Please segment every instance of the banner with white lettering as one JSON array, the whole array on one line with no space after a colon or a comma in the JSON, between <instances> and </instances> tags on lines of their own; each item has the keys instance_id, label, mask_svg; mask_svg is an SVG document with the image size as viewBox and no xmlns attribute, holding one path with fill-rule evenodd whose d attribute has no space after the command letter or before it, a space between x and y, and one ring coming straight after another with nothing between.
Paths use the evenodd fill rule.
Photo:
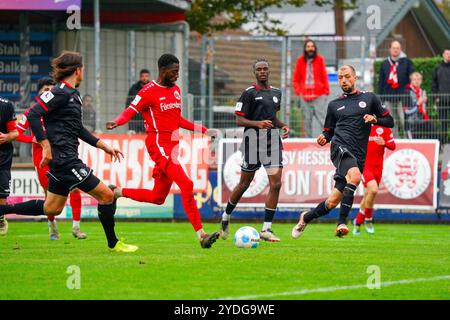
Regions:
<instances>
[{"instance_id":1,"label":"banner with white lettering","mask_svg":"<svg viewBox=\"0 0 450 320\"><path fill-rule=\"evenodd\" d=\"M437 207L437 167L439 147L439 140L396 140L397 147L395 151L386 150L383 177L380 186L375 208L406 209L432 209ZM282 185L279 201L279 207L314 207L329 195L334 185L333 177L335 169L330 159L330 143L323 147L317 144L315 139L284 139ZM218 170L219 202L221 206L226 205L232 191L239 182L241 169L242 155L239 149L241 139L221 139L219 147L219 163ZM262 167L255 173L255 177L250 186L240 201L240 206L255 207L260 207L264 205L269 189L269 181L265 171ZM363 193L363 187L361 183L356 193L355 200L355 207L361 201Z\"/></svg>"}]
</instances>

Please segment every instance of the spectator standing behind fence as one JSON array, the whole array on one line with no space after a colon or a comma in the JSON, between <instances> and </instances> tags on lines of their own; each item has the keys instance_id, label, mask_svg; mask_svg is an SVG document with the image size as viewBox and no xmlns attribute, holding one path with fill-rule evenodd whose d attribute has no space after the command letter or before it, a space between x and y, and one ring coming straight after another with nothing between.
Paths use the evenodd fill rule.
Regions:
<instances>
[{"instance_id":1,"label":"spectator standing behind fence","mask_svg":"<svg viewBox=\"0 0 450 320\"><path fill-rule=\"evenodd\" d=\"M389 52L390 56L381 65L379 77L379 93L384 96L382 99L395 120L396 126L394 129L394 136L399 138L401 130L404 126L404 119L401 107L405 105L406 101L402 102L402 100L406 100L408 92L407 86L410 82L410 75L414 70L412 62L402 50L401 45L398 41L393 41L390 45Z\"/></svg>"},{"instance_id":2,"label":"spectator standing behind fence","mask_svg":"<svg viewBox=\"0 0 450 320\"><path fill-rule=\"evenodd\" d=\"M304 119L304 124L306 137L315 137L322 133L327 109L327 97L329 94L329 88L328 77L326 69L325 59L318 53L316 43L312 40L307 40L304 45L304 52L297 60L293 78L293 85L296 95L300 97L300 102Z\"/></svg>"},{"instance_id":3,"label":"spectator standing behind fence","mask_svg":"<svg viewBox=\"0 0 450 320\"><path fill-rule=\"evenodd\" d=\"M449 123L450 105L450 48L446 48L443 53L443 57L444 61L440 64L433 70L432 81L432 93L437 95L436 103L440 121L441 125L441 134L440 139L442 145L448 143L448 131Z\"/></svg>"},{"instance_id":4,"label":"spectator standing behind fence","mask_svg":"<svg viewBox=\"0 0 450 320\"><path fill-rule=\"evenodd\" d=\"M139 76L139 81L132 85L129 90L125 107L126 109L131 103L137 94L146 84L150 82L150 71L146 69L141 69ZM132 130L137 133L145 133L144 122L142 115L139 112L129 123L129 130Z\"/></svg>"},{"instance_id":5,"label":"spectator standing behind fence","mask_svg":"<svg viewBox=\"0 0 450 320\"><path fill-rule=\"evenodd\" d=\"M93 105L93 99L91 95L87 94L82 97L83 103L83 119L82 119L84 127L87 129L92 133L95 132L96 128L96 113L95 109Z\"/></svg>"},{"instance_id":6,"label":"spectator standing behind fence","mask_svg":"<svg viewBox=\"0 0 450 320\"><path fill-rule=\"evenodd\" d=\"M410 139L417 138L424 138L428 131L427 128L427 124L429 119L426 108L427 98L426 91L421 88L422 82L422 75L418 72L413 72L410 76L411 83L407 87L409 90L409 98L406 105L404 107L405 129L405 134L406 138Z\"/></svg>"}]
</instances>

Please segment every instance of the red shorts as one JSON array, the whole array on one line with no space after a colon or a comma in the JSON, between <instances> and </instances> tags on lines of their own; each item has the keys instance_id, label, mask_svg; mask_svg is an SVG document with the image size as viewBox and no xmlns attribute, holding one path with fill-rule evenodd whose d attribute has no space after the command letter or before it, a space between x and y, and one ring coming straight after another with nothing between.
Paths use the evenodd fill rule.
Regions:
<instances>
[{"instance_id":1,"label":"red shorts","mask_svg":"<svg viewBox=\"0 0 450 320\"><path fill-rule=\"evenodd\" d=\"M42 168L39 166L42 159L42 148L39 144L33 143L32 146L32 150L33 164L35 167L36 172L38 176L38 179L42 187L46 190L48 189L49 177L45 174L49 171L49 167L48 165Z\"/></svg>"},{"instance_id":2,"label":"red shorts","mask_svg":"<svg viewBox=\"0 0 450 320\"><path fill-rule=\"evenodd\" d=\"M378 186L380 184L382 176L382 168L370 167L365 167L363 173L363 181L364 187L367 187L367 183L373 180L375 180Z\"/></svg>"}]
</instances>

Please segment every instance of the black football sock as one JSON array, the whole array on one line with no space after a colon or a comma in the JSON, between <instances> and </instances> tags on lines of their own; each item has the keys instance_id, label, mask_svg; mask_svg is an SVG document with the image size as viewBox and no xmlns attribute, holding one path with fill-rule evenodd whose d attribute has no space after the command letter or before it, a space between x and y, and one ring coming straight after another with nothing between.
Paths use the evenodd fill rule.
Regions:
<instances>
[{"instance_id":1,"label":"black football sock","mask_svg":"<svg viewBox=\"0 0 450 320\"><path fill-rule=\"evenodd\" d=\"M14 214L30 216L36 216L45 215L44 210L44 200L31 200L25 202L14 204L0 205L0 216L7 214Z\"/></svg>"},{"instance_id":2,"label":"black football sock","mask_svg":"<svg viewBox=\"0 0 450 320\"><path fill-rule=\"evenodd\" d=\"M323 201L315 208L307 212L304 217L304 222L307 223L322 216L326 215L331 211L326 205L326 201Z\"/></svg>"},{"instance_id":3,"label":"black football sock","mask_svg":"<svg viewBox=\"0 0 450 320\"><path fill-rule=\"evenodd\" d=\"M228 201L225 211L228 215L232 215L231 214L235 208L236 206L236 204L233 204L229 201Z\"/></svg>"},{"instance_id":4,"label":"black football sock","mask_svg":"<svg viewBox=\"0 0 450 320\"><path fill-rule=\"evenodd\" d=\"M231 213L232 213L235 208L237 204L234 204L230 202L232 201L228 201L224 214L222 214L222 221L229 221Z\"/></svg>"},{"instance_id":5,"label":"black football sock","mask_svg":"<svg viewBox=\"0 0 450 320\"><path fill-rule=\"evenodd\" d=\"M343 197L341 203L340 211L339 216L339 220L338 225L341 224L346 224L347 222L347 218L352 207L354 199L354 194L357 188L358 187L353 184L348 183L345 187L343 193Z\"/></svg>"},{"instance_id":6,"label":"black football sock","mask_svg":"<svg viewBox=\"0 0 450 320\"><path fill-rule=\"evenodd\" d=\"M272 222L276 211L276 209L265 208L265 213L264 222Z\"/></svg>"},{"instance_id":7,"label":"black football sock","mask_svg":"<svg viewBox=\"0 0 450 320\"><path fill-rule=\"evenodd\" d=\"M116 201L115 203L104 205L98 204L98 215L106 236L109 248L113 248L116 244L118 240L116 236L114 228L115 226L114 216L116 209Z\"/></svg>"}]
</instances>

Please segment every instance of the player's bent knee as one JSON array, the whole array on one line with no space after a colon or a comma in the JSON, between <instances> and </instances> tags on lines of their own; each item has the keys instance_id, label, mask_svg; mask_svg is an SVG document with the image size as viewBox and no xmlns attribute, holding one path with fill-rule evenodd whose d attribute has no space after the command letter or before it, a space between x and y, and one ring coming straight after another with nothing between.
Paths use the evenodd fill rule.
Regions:
<instances>
[{"instance_id":1,"label":"player's bent knee","mask_svg":"<svg viewBox=\"0 0 450 320\"><path fill-rule=\"evenodd\" d=\"M98 203L103 205L106 204L110 204L114 202L114 194L110 189L109 192L105 192L100 195L97 199Z\"/></svg>"},{"instance_id":2,"label":"player's bent knee","mask_svg":"<svg viewBox=\"0 0 450 320\"><path fill-rule=\"evenodd\" d=\"M165 203L166 197L162 197L154 199L153 203L157 205L161 205Z\"/></svg>"},{"instance_id":3,"label":"player's bent knee","mask_svg":"<svg viewBox=\"0 0 450 320\"><path fill-rule=\"evenodd\" d=\"M270 188L276 191L280 191L282 184L282 182L281 181L277 181L275 182L274 182L270 184Z\"/></svg>"},{"instance_id":4,"label":"player's bent knee","mask_svg":"<svg viewBox=\"0 0 450 320\"><path fill-rule=\"evenodd\" d=\"M328 209L334 209L339 203L340 202L336 199L329 199L326 201L326 205Z\"/></svg>"},{"instance_id":5,"label":"player's bent knee","mask_svg":"<svg viewBox=\"0 0 450 320\"><path fill-rule=\"evenodd\" d=\"M65 207L44 207L44 211L47 216L56 216L60 215L64 208Z\"/></svg>"},{"instance_id":6,"label":"player's bent knee","mask_svg":"<svg viewBox=\"0 0 450 320\"><path fill-rule=\"evenodd\" d=\"M376 196L378 192L378 187L374 186L373 187L369 187L367 190L368 194L372 196Z\"/></svg>"}]
</instances>

